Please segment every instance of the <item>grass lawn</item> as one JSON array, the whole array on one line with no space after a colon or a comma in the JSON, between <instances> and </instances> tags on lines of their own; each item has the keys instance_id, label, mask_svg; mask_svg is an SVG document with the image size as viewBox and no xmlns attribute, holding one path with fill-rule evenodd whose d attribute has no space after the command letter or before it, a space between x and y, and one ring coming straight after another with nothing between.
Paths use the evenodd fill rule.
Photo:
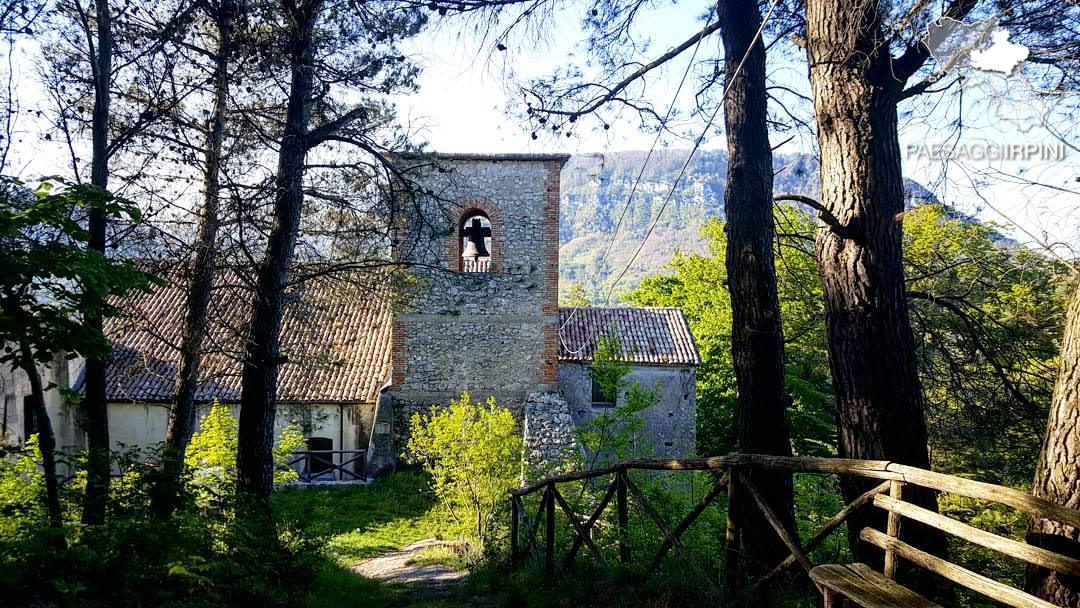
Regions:
<instances>
[{"instance_id":1,"label":"grass lawn","mask_svg":"<svg viewBox=\"0 0 1080 608\"><path fill-rule=\"evenodd\" d=\"M679 557L672 553L659 573L647 577L641 570L648 562L643 560L628 570L607 570L589 560L585 551L570 575L547 578L539 561L514 571L500 560L477 562L469 579L458 590L444 596L420 595L414 590L366 579L348 569L357 563L427 538L460 539L460 529L438 505L426 474L413 468L387 475L366 486L329 486L281 491L273 497L275 513L320 540L325 549L325 559L317 571L312 593L305 604L312 608L340 607L393 608L404 606L420 608L459 608L464 606L565 607L621 608L717 606L716 599ZM719 551L713 544L723 531L723 522L713 511L683 537L699 553L700 563L709 564L709 556ZM661 539L653 525L638 515L631 518L631 539L634 555L650 556ZM780 588L767 605L788 608L816 605L815 596L803 589ZM442 564L463 569L461 557L448 550L431 550L418 557L419 564ZM658 496L656 504L673 521L690 509L684 500L669 504ZM570 532L560 514L559 542L565 551ZM800 498L808 494L820 500L807 484L801 484ZM831 505L810 505L811 509L831 513Z\"/></svg>"},{"instance_id":2,"label":"grass lawn","mask_svg":"<svg viewBox=\"0 0 1080 608\"><path fill-rule=\"evenodd\" d=\"M308 606L361 606L377 608L402 604L404 589L363 578L347 569L359 561L391 551L426 538L455 539L459 537L458 529L450 517L440 510L430 489L428 478L421 470L407 469L381 478L365 486L335 486L289 489L276 493L273 499L275 514L307 530L309 534L325 539L327 561L319 570L315 584L315 592L308 602ZM446 555L446 562L453 565L453 555Z\"/></svg>"}]
</instances>

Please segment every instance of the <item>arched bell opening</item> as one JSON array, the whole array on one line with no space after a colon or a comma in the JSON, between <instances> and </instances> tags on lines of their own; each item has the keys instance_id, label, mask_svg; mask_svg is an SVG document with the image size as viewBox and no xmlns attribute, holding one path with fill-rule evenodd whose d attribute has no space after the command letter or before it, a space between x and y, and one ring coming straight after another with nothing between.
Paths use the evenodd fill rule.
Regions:
<instances>
[{"instance_id":1,"label":"arched bell opening","mask_svg":"<svg viewBox=\"0 0 1080 608\"><path fill-rule=\"evenodd\" d=\"M465 272L486 273L491 271L491 252L493 247L492 232L492 224L489 217L484 212L477 210L470 210L463 214L458 230L458 238L460 239L461 253L459 261L459 271Z\"/></svg>"}]
</instances>

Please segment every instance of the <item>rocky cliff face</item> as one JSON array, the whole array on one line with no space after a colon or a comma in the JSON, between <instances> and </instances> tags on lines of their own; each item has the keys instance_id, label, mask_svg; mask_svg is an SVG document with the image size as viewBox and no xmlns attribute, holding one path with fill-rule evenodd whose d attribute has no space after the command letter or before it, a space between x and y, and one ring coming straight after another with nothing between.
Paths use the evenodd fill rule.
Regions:
<instances>
[{"instance_id":1,"label":"rocky cliff face","mask_svg":"<svg viewBox=\"0 0 1080 608\"><path fill-rule=\"evenodd\" d=\"M563 171L560 232L560 281L564 290L570 283L582 284L594 304L602 304L603 283L621 271L640 243L653 219L660 209L688 153L685 149L655 151L643 175L616 235L615 229L647 154L643 151L577 155L568 162ZM715 150L697 152L680 182L647 244L611 299L616 302L618 292L637 285L644 276L657 272L672 256L675 251L703 252L705 248L699 232L708 218L723 217L723 197L727 168L726 153ZM819 190L816 161L809 155L781 155L776 158L776 191L816 196ZM614 233L615 237L606 260L601 258Z\"/></svg>"},{"instance_id":2,"label":"rocky cliff face","mask_svg":"<svg viewBox=\"0 0 1080 608\"><path fill-rule=\"evenodd\" d=\"M640 243L663 202L687 155L688 150L657 150L649 162L617 233L615 228L647 155L645 151L574 155L562 171L562 196L560 204L560 286L563 292L572 284L581 284L593 305L603 305L608 282L621 271ZM660 271L676 251L705 252L705 244L700 237L700 229L709 218L723 218L723 198L727 168L726 152L718 150L702 150L695 155L648 242L613 294L611 303L617 303L619 294L638 285L643 277ZM792 154L775 156L774 191L818 197L820 192L817 161L813 156ZM937 200L931 192L917 182L905 180L909 205ZM605 259L602 255L610 242L612 248Z\"/></svg>"}]
</instances>

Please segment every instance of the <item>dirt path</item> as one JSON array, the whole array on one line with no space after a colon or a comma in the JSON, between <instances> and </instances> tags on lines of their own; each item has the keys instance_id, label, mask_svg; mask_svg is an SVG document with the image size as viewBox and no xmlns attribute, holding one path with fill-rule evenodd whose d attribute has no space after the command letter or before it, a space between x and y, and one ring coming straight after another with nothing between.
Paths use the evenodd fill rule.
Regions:
<instances>
[{"instance_id":1,"label":"dirt path","mask_svg":"<svg viewBox=\"0 0 1080 608\"><path fill-rule=\"evenodd\" d=\"M352 567L352 571L365 577L389 583L404 584L420 592L444 592L463 581L467 577L467 572L457 570L448 566L434 564L422 565L413 563L422 558L422 552L427 549L444 547L453 550L458 550L463 546L459 543L430 539L425 539L384 555L364 561Z\"/></svg>"}]
</instances>

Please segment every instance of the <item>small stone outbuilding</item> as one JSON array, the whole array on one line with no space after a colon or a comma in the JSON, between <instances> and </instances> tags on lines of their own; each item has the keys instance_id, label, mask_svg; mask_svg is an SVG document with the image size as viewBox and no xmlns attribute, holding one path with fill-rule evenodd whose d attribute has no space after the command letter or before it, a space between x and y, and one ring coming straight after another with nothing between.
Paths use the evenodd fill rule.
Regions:
<instances>
[{"instance_id":1,"label":"small stone outbuilding","mask_svg":"<svg viewBox=\"0 0 1080 608\"><path fill-rule=\"evenodd\" d=\"M626 394L620 394L615 402L610 402L603 397L591 373L594 354L601 336L617 338L625 361L631 365L625 380L626 385L636 384L656 392L658 403L642 412L645 440L652 445L642 446L657 457L684 457L694 452L696 440L696 369L701 359L685 316L679 308L561 308L560 313L560 345L558 379L559 391L567 401L574 424L580 427L600 413L622 404Z\"/></svg>"}]
</instances>

